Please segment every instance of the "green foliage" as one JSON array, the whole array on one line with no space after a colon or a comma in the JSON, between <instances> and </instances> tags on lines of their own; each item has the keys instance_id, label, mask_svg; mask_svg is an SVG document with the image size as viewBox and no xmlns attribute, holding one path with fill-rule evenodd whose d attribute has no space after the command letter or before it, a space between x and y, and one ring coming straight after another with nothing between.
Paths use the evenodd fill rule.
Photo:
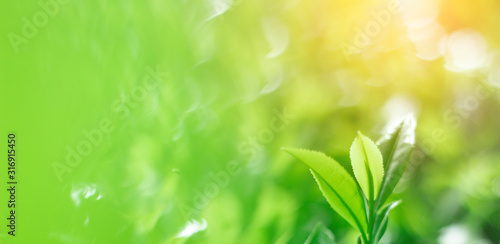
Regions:
<instances>
[{"instance_id":1,"label":"green foliage","mask_svg":"<svg viewBox=\"0 0 500 244\"><path fill-rule=\"evenodd\" d=\"M401 202L398 200L382 207L382 205L392 193L406 166L414 144L415 124L413 117L408 118L382 138L379 143L380 151L373 141L359 132L352 145L350 151L351 162L357 183L338 162L322 153L303 149L282 148L287 152L301 161L309 167L323 195L335 211L361 233L359 243L372 244L377 243L385 233L387 227L389 212Z\"/></svg>"},{"instance_id":2,"label":"green foliage","mask_svg":"<svg viewBox=\"0 0 500 244\"><path fill-rule=\"evenodd\" d=\"M385 168L385 175L380 192L380 197L378 200L378 205L381 205L385 202L392 192L400 179L404 171L409 160L410 155L413 150L415 141L415 122L413 117L408 117L405 121L395 128L378 142L378 145L383 155Z\"/></svg>"},{"instance_id":3,"label":"green foliage","mask_svg":"<svg viewBox=\"0 0 500 244\"><path fill-rule=\"evenodd\" d=\"M307 164L318 184L322 193L335 211L354 227L364 233L367 229L367 224L364 212L363 199L354 180L338 162L322 153L303 149L283 148L286 151L298 159Z\"/></svg>"},{"instance_id":4,"label":"green foliage","mask_svg":"<svg viewBox=\"0 0 500 244\"><path fill-rule=\"evenodd\" d=\"M359 132L358 133L358 137L355 138L350 150L350 154L353 171L359 184L365 195L371 201L376 198L384 175L384 170L382 156L374 142Z\"/></svg>"},{"instance_id":5,"label":"green foliage","mask_svg":"<svg viewBox=\"0 0 500 244\"><path fill-rule=\"evenodd\" d=\"M375 234L375 238L378 242L381 239L386 230L388 221L389 212L398 205L399 205L401 201L399 199L398 201L390 202L392 203L388 204L381 209L377 215L376 224Z\"/></svg>"},{"instance_id":6,"label":"green foliage","mask_svg":"<svg viewBox=\"0 0 500 244\"><path fill-rule=\"evenodd\" d=\"M500 61L499 0L476 1L252 1L230 0L184 1L42 1L0 1L2 22L0 86L0 127L5 135L12 131L19 134L21 176L19 235L12 239L20 243L163 243L178 236L190 222L207 222L209 227L182 238L187 244L254 243L304 243L319 218L335 235L337 243L355 244L357 230L332 211L328 201L317 202L320 192L303 165L289 166L296 159L277 151L283 145L322 150L339 162L356 182L348 151L359 129L377 143L380 125L408 112L418 113L418 141L410 163L406 164L412 145L390 134L378 143L384 162L384 176L375 205L380 209L394 200L403 199L402 205L390 212L390 224L383 239L390 243L439 243L449 226L460 226L470 236L464 243L500 243L500 115ZM358 27L364 32L367 23L375 24L387 9L386 3L399 3L403 12L392 16L361 53L350 55L350 63L343 54L343 44L352 45L361 39ZM82 131L92 132L105 117L113 122L114 132L103 135L101 142L74 168L75 159L68 155L67 145L73 149L89 139ZM449 70L455 60L471 64L483 50L487 55L482 67L474 71L458 72ZM35 34L15 52L8 35ZM52 166L56 162L67 166L63 184L59 182ZM167 74L157 86L149 77L148 67ZM237 162L241 173L225 177L230 162ZM428 25L413 25L423 16L429 16ZM275 118L276 112L285 110L294 115ZM404 192L392 193L398 180ZM402 125L393 132L400 135L407 133ZM32 22L42 23L45 13L50 19L41 27ZM8 213L6 204L2 204L0 213ZM465 51L466 56L455 56L456 51ZM396 144L400 154L390 153ZM68 2L57 7L50 3ZM405 167L404 181L399 179Z\"/></svg>"}]
</instances>

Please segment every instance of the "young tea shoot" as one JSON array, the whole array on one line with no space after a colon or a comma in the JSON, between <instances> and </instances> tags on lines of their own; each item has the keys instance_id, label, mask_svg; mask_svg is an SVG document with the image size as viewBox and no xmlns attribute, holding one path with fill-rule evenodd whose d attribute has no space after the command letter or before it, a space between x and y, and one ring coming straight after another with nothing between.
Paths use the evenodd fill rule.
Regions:
<instances>
[{"instance_id":1,"label":"young tea shoot","mask_svg":"<svg viewBox=\"0 0 500 244\"><path fill-rule=\"evenodd\" d=\"M392 129L376 143L359 131L350 149L350 156L353 175L349 173L340 163L323 153L305 149L289 148L282 148L287 152L308 166L323 195L334 210L353 227L359 230L360 236L357 243L370 244L378 243L386 231L388 220L389 212L401 202L397 201L386 204L385 203L395 188L405 169L414 146L415 138L415 121L413 117L409 117Z\"/></svg>"}]
</instances>

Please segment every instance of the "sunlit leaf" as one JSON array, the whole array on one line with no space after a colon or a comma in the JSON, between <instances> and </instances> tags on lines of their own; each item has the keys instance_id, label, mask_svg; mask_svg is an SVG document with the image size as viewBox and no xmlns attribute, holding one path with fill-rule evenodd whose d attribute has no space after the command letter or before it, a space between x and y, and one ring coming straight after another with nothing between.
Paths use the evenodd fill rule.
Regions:
<instances>
[{"instance_id":1,"label":"sunlit leaf","mask_svg":"<svg viewBox=\"0 0 500 244\"><path fill-rule=\"evenodd\" d=\"M379 150L373 141L359 132L358 135L355 139L350 149L350 154L352 167L357 180L366 197L370 200L374 200L377 196L384 174L384 170L382 156Z\"/></svg>"},{"instance_id":2,"label":"sunlit leaf","mask_svg":"<svg viewBox=\"0 0 500 244\"><path fill-rule=\"evenodd\" d=\"M319 186L322 193L334 210L349 223L354 227L365 233L367 229L365 210L363 202L363 198L354 180L338 162L322 153L308 150L291 148L282 148L286 151L304 163L309 167Z\"/></svg>"},{"instance_id":3,"label":"sunlit leaf","mask_svg":"<svg viewBox=\"0 0 500 244\"><path fill-rule=\"evenodd\" d=\"M385 136L377 143L383 156L385 168L385 176L381 186L377 205L379 206L383 204L391 194L403 174L410 157L411 153L413 150L415 139L415 129L416 123L412 115L404 120L401 124L396 127L389 133Z\"/></svg>"},{"instance_id":4,"label":"sunlit leaf","mask_svg":"<svg viewBox=\"0 0 500 244\"><path fill-rule=\"evenodd\" d=\"M316 224L316 225L312 232L307 239L304 244L334 244L335 242L333 233L322 223L320 222Z\"/></svg>"}]
</instances>

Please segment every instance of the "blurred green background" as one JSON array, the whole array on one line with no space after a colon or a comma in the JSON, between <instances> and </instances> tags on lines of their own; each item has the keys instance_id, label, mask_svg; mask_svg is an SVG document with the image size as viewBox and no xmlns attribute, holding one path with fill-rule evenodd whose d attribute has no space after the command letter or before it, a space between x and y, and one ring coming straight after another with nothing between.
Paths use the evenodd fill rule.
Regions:
<instances>
[{"instance_id":1,"label":"blurred green background","mask_svg":"<svg viewBox=\"0 0 500 244\"><path fill-rule=\"evenodd\" d=\"M410 112L417 116L417 149L394 196L404 201L392 214L386 235L381 243L500 244L500 119L499 112L500 66L499 44L500 2L494 0L466 1L436 0L414 1L349 1L299 0L253 1L236 0L122 1L41 0L37 1L0 1L0 125L2 138L16 132L18 192L16 237L7 235L7 190L0 193L1 243L303 243L318 221L323 222L334 234L339 243L354 243L358 234L328 206L306 167L281 151L282 146L302 147L325 152L341 162L349 163L348 151L358 129L376 141L391 125ZM0 186L5 187L7 169L7 163L0 170Z\"/></svg>"}]
</instances>

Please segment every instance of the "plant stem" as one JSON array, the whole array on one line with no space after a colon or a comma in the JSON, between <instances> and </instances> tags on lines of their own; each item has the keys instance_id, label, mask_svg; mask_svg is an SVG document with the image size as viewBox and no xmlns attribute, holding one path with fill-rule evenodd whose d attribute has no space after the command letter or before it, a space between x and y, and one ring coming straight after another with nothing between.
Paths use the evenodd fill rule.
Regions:
<instances>
[{"instance_id":1,"label":"plant stem","mask_svg":"<svg viewBox=\"0 0 500 244\"><path fill-rule=\"evenodd\" d=\"M375 220L376 214L375 205L375 201L373 200L369 200L369 224L368 222L369 228L369 235L368 240L369 238L369 244L376 244L377 240L374 239L376 238L375 231Z\"/></svg>"}]
</instances>

